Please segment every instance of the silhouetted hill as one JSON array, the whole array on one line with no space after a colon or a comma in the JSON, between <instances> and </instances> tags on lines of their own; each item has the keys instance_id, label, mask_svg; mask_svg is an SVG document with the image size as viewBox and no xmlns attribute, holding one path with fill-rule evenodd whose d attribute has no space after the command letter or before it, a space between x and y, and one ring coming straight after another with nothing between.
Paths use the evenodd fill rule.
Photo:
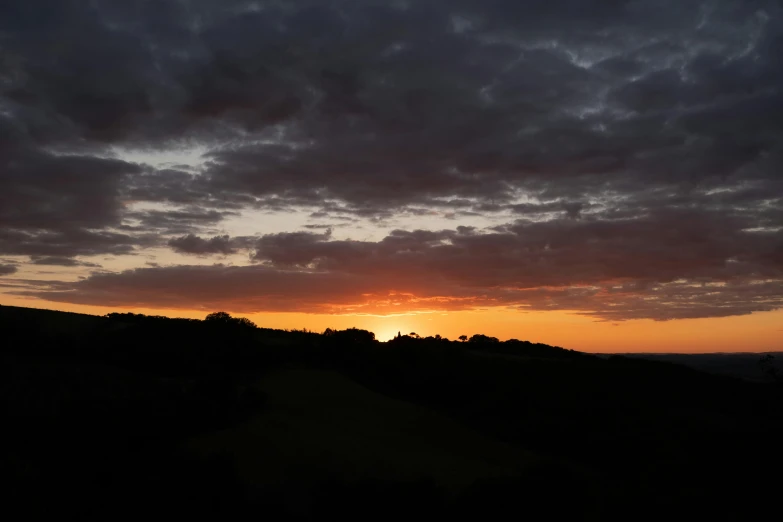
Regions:
<instances>
[{"instance_id":1,"label":"silhouetted hill","mask_svg":"<svg viewBox=\"0 0 783 522\"><path fill-rule=\"evenodd\" d=\"M777 451L783 420L781 386L713 375L680 364L628 356L598 357L557 347L514 340L504 342L479 334L463 341L405 336L380 344L369 331L352 329L319 333L262 329L248 321L217 312L203 321L121 314L100 317L1 306L0 395L8 423L0 464L6 483L13 484L8 510L24 507L31 518L136 519L152 509L169 517L213 516L228 520L250 514L276 519L327 520L396 520L411 513L441 518L561 518L599 520L658 519L662 516L751 518L767 509L759 499L773 498L778 483L766 477L783 463Z\"/></svg>"},{"instance_id":2,"label":"silhouetted hill","mask_svg":"<svg viewBox=\"0 0 783 522\"><path fill-rule=\"evenodd\" d=\"M25 335L46 336L60 336L69 337L94 331L107 323L106 318L85 314L0 305L0 322L3 326L5 332L18 332Z\"/></svg>"},{"instance_id":3,"label":"silhouetted hill","mask_svg":"<svg viewBox=\"0 0 783 522\"><path fill-rule=\"evenodd\" d=\"M759 366L759 362L764 353L716 353L694 354L650 353L631 353L627 354L618 354L626 357L673 363L690 367L705 372L736 377L752 381L764 381L765 377ZM783 373L783 352L770 352L775 358L775 366Z\"/></svg>"}]
</instances>

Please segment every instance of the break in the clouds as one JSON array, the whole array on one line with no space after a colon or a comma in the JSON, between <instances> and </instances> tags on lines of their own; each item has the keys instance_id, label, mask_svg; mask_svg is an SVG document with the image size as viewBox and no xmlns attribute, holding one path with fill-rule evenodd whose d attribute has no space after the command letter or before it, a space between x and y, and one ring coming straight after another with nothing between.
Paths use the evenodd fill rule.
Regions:
<instances>
[{"instance_id":1,"label":"break in the clouds","mask_svg":"<svg viewBox=\"0 0 783 522\"><path fill-rule=\"evenodd\" d=\"M3 267L27 288L13 291L57 301L118 306L314 312L419 310L506 306L527 310L573 310L607 320L728 316L783 307L783 135L783 6L776 0L655 1L365 0L92 2L33 0L0 4L0 254L23 264ZM24 267L33 263L83 268L86 278L73 283L24 279ZM107 254L125 261L114 273L88 273ZM152 251L170 256L165 266L145 267ZM192 265L193 256L229 260L227 265Z\"/></svg>"}]
</instances>

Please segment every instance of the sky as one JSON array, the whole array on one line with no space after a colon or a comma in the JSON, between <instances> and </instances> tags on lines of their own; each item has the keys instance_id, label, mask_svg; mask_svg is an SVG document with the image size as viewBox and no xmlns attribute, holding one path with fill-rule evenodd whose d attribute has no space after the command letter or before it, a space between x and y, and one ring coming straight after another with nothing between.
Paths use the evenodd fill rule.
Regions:
<instances>
[{"instance_id":1,"label":"sky","mask_svg":"<svg viewBox=\"0 0 783 522\"><path fill-rule=\"evenodd\" d=\"M783 349L783 4L778 0L384 0L213 1L209 0L29 0L0 3L0 304L104 314L113 310L197 318L219 309L271 328L368 328L384 341L399 332L454 337L476 333L548 343L586 351L766 351Z\"/></svg>"}]
</instances>

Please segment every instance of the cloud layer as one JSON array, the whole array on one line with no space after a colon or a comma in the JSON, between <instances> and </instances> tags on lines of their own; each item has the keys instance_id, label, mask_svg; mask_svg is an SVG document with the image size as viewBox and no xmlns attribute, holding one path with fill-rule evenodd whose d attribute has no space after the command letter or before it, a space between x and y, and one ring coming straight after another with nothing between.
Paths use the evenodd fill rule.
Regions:
<instances>
[{"instance_id":1,"label":"cloud layer","mask_svg":"<svg viewBox=\"0 0 783 522\"><path fill-rule=\"evenodd\" d=\"M0 255L31 263L84 268L86 278L74 283L34 283L22 292L50 300L107 305L315 311L471 308L498 305L541 310L568 309L608 320L726 316L780 308L783 301L783 63L783 5L772 0L667 1L357 0L96 2L33 0L0 5ZM246 256L244 266L193 266L184 257L169 266L144 268L143 254L151 248L167 249L179 256ZM301 214L346 227L308 223L304 229L271 234L265 220L245 216ZM107 255L127 257L130 270L89 275L86 270ZM381 232L402 218L417 223L407 231ZM372 228L380 239L350 240ZM450 230L434 223L435 218L459 221ZM175 161L194 150L195 162ZM17 265L3 265L4 275L12 275ZM150 158L171 157L164 165Z\"/></svg>"},{"instance_id":2,"label":"cloud layer","mask_svg":"<svg viewBox=\"0 0 783 522\"><path fill-rule=\"evenodd\" d=\"M389 313L401 310L452 310L492 306L510 306L531 310L572 310L604 320L651 318L659 320L737 315L783 307L783 233L750 232L687 215L661 215L614 221L556 220L543 222L521 221L486 234L464 226L456 230L393 232L379 242L332 240L329 232L322 234L303 232L266 235L255 243L252 255L258 266L180 266L138 269L116 274L100 274L72 284L58 284L24 294L52 300L100 305L182 308L219 308L248 313L263 311L301 311L327 313ZM194 254L233 252L231 239L224 236L207 240L190 235L175 240L175 247ZM681 245L693 243L687 250Z\"/></svg>"}]
</instances>

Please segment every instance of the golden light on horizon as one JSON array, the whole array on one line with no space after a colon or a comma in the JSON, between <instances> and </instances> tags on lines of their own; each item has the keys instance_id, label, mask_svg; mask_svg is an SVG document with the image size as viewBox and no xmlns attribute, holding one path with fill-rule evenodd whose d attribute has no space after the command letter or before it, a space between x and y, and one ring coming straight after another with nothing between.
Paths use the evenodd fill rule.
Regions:
<instances>
[{"instance_id":1,"label":"golden light on horizon","mask_svg":"<svg viewBox=\"0 0 783 522\"><path fill-rule=\"evenodd\" d=\"M398 332L404 335L415 332L423 337L439 335L456 341L461 335L486 334L504 340L513 338L595 353L640 352L674 352L687 353L780 351L783 347L783 311L759 312L747 315L722 318L688 319L667 321L635 320L614 323L600 321L572 312L526 312L505 308L436 313L402 314L385 316L312 314L295 312L281 313L231 314L251 319L260 327L279 329L306 329L321 333L327 328L344 329L355 327L374 332L378 340L384 342L396 336ZM118 308L50 303L15 297L3 298L3 305L34 307L98 315L114 312L127 312L203 319L211 310L175 310L140 308Z\"/></svg>"},{"instance_id":2,"label":"golden light on horizon","mask_svg":"<svg viewBox=\"0 0 783 522\"><path fill-rule=\"evenodd\" d=\"M397 336L398 332L405 336L405 334L402 329L395 330L396 329L392 328L388 329L382 329L378 331L374 332L377 340L382 342L386 342L393 339Z\"/></svg>"}]
</instances>

